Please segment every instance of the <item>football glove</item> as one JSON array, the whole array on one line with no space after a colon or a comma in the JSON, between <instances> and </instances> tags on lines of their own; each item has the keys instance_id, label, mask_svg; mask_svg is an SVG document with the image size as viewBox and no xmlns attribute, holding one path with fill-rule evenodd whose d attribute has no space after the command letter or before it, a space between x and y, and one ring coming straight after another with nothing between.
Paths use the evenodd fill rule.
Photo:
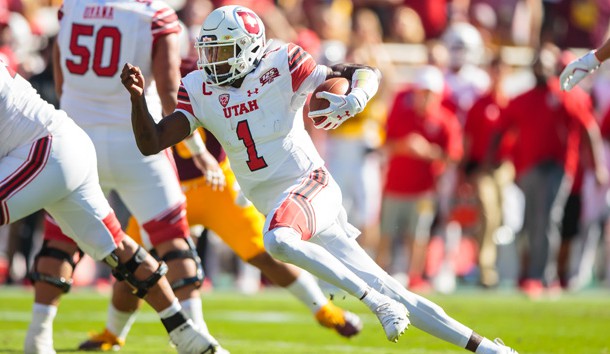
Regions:
<instances>
[{"instance_id":1,"label":"football glove","mask_svg":"<svg viewBox=\"0 0 610 354\"><path fill-rule=\"evenodd\" d=\"M600 62L595 55L595 51L591 51L581 57L569 63L564 69L560 75L560 81L561 89L567 91L571 89L590 73L596 70L600 66Z\"/></svg>"},{"instance_id":2,"label":"football glove","mask_svg":"<svg viewBox=\"0 0 610 354\"><path fill-rule=\"evenodd\" d=\"M348 119L359 113L363 110L366 103L366 94L360 89L355 88L347 95L339 95L328 92L319 92L316 94L316 98L327 99L331 104L325 109L309 112L308 116L311 118L325 116L327 117L314 123L315 128L327 130L335 129Z\"/></svg>"}]
</instances>

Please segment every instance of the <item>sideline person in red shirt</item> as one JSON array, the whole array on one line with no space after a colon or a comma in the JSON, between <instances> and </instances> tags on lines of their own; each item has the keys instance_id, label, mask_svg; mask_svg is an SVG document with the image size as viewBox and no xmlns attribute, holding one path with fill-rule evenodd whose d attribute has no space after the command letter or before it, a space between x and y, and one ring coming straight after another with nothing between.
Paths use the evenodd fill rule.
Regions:
<instances>
[{"instance_id":1,"label":"sideline person in red shirt","mask_svg":"<svg viewBox=\"0 0 610 354\"><path fill-rule=\"evenodd\" d=\"M602 143L599 129L592 114L590 105L583 95L561 92L557 74L559 50L551 44L545 44L538 53L533 68L536 79L535 87L513 99L502 116L500 126L501 133L514 129L518 132L518 143L513 151L518 184L524 192L526 204L524 230L529 242L529 248L526 260L522 290L531 297L537 297L543 294L544 287L555 289L557 283L557 257L561 239L560 230L564 207L570 192L577 167L580 139L583 134L592 148L596 179L601 184L606 183L608 176L603 161Z\"/></svg>"},{"instance_id":2,"label":"sideline person in red shirt","mask_svg":"<svg viewBox=\"0 0 610 354\"><path fill-rule=\"evenodd\" d=\"M407 240L405 255L410 261L408 268L410 288L427 287L427 283L423 279L426 249L436 211L437 198L436 181L443 171L447 163L456 163L462 158L462 130L456 115L442 106L442 96L445 86L442 72L434 66L426 66L417 69L413 86L397 94L387 122L387 142L385 147L389 156L388 170L383 195L381 219L381 238L378 253L378 262L391 260L390 251L393 243L399 239ZM401 272L399 260L393 260L391 265L384 264L392 272Z\"/></svg>"},{"instance_id":3,"label":"sideline person in red shirt","mask_svg":"<svg viewBox=\"0 0 610 354\"><path fill-rule=\"evenodd\" d=\"M488 156L493 137L499 127L501 114L508 104L509 99L502 88L508 69L507 65L503 63L501 57L497 56L491 61L488 70L491 81L491 86L489 91L475 102L468 112L464 130L464 158L462 168L468 182L475 186L480 208L480 225L477 229L477 238L479 242L479 255L480 281L483 286L490 287L497 285L498 279L496 268L497 249L493 237L495 232L502 224L502 192L504 185L514 180L514 168L510 162L502 163L500 155L504 155L508 152L501 148L497 156Z\"/></svg>"}]
</instances>

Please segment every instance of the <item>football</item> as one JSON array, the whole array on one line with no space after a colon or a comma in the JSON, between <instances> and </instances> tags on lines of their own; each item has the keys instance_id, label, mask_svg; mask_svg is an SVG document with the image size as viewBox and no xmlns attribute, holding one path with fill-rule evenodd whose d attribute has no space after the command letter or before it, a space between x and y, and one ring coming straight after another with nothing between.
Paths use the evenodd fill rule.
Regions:
<instances>
[{"instance_id":1,"label":"football","mask_svg":"<svg viewBox=\"0 0 610 354\"><path fill-rule=\"evenodd\" d=\"M341 95L347 94L350 88L350 85L348 80L339 76L338 78L332 78L325 81L314 90L310 99L309 106L309 112L327 108L330 104L328 100L321 98L316 98L316 94L323 91ZM316 123L326 118L325 116L311 118Z\"/></svg>"}]
</instances>

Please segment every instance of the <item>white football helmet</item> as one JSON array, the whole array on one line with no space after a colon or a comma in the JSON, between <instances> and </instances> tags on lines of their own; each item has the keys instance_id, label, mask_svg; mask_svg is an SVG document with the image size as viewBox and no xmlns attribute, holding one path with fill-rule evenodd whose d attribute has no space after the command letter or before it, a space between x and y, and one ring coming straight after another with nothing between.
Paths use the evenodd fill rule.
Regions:
<instances>
[{"instance_id":1,"label":"white football helmet","mask_svg":"<svg viewBox=\"0 0 610 354\"><path fill-rule=\"evenodd\" d=\"M458 69L467 64L473 65L477 65L481 64L485 50L483 40L481 35L477 28L470 24L465 22L457 22L450 25L445 31L442 36L442 41L449 52L449 66L454 69Z\"/></svg>"},{"instance_id":2,"label":"white football helmet","mask_svg":"<svg viewBox=\"0 0 610 354\"><path fill-rule=\"evenodd\" d=\"M218 85L229 84L246 75L256 67L262 57L266 47L265 30L263 22L253 11L245 7L232 5L218 8L210 13L201 27L195 46L199 56L198 67L206 76L207 84L214 86Z\"/></svg>"}]
</instances>

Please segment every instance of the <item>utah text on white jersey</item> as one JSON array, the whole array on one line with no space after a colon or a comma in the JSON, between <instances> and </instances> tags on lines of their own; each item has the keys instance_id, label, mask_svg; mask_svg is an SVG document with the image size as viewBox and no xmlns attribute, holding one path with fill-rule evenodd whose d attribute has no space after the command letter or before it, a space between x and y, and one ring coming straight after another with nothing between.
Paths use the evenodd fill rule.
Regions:
<instances>
[{"instance_id":1,"label":"utah text on white jersey","mask_svg":"<svg viewBox=\"0 0 610 354\"><path fill-rule=\"evenodd\" d=\"M122 125L130 127L130 115L131 107L128 95L121 85L120 75L123 64L129 62L140 67L147 83L146 94L151 113L156 120L161 118L161 107L152 75L151 62L155 39L160 36L181 31L175 11L162 1L128 0L65 0L59 13L60 27L57 40L60 50L60 63L64 78L60 105L80 126L93 125Z\"/></svg>"},{"instance_id":2,"label":"utah text on white jersey","mask_svg":"<svg viewBox=\"0 0 610 354\"><path fill-rule=\"evenodd\" d=\"M205 84L203 72L195 71L183 78L178 94L178 110L186 115L191 125L191 131L202 125L218 138L226 152L239 183L246 196L264 213L269 212L276 197L298 180L324 164L304 127L301 109L309 93L325 80L328 68L316 64L312 57L297 45L290 43L266 52L257 67L247 75L239 88L228 86L210 86Z\"/></svg>"}]
</instances>

